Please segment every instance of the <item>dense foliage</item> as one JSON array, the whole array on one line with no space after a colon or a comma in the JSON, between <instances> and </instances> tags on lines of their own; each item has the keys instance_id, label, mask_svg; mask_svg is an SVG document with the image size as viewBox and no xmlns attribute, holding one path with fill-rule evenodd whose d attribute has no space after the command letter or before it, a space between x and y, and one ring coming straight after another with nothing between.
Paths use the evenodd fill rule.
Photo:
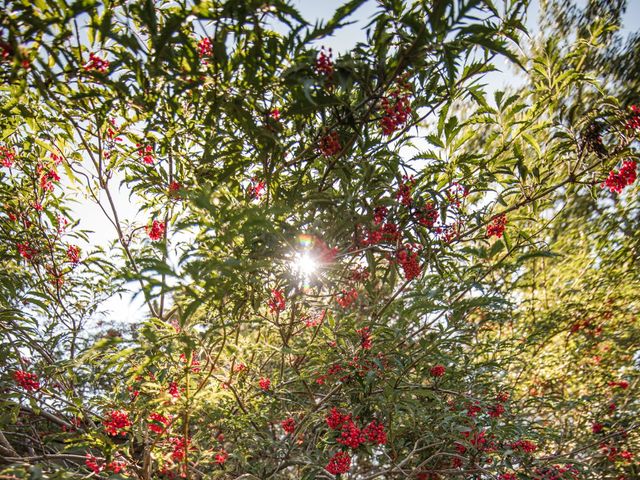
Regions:
<instances>
[{"instance_id":1,"label":"dense foliage","mask_svg":"<svg viewBox=\"0 0 640 480\"><path fill-rule=\"evenodd\" d=\"M625 48L616 31L626 2L590 1L583 11L568 1L542 2L542 34L531 38L525 28L527 0L351 0L321 23L311 24L286 0L3 0L0 21L0 258L0 474L1 478L282 479L638 479L640 248L637 169L640 117L635 36ZM322 47L323 40L345 26L367 2L376 5L363 42L343 53ZM505 58L522 77L521 86L498 92L485 84L496 62ZM142 319L113 318L107 306L127 291L144 300ZM110 231L89 232L81 214L107 218Z\"/></svg>"}]
</instances>

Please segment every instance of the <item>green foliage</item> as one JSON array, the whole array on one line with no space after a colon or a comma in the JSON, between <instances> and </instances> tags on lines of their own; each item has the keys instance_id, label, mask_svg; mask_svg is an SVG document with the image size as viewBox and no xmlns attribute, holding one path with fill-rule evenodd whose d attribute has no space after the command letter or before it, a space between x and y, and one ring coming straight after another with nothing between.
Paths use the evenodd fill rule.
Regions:
<instances>
[{"instance_id":1,"label":"green foliage","mask_svg":"<svg viewBox=\"0 0 640 480\"><path fill-rule=\"evenodd\" d=\"M610 85L601 55L621 14L585 24L576 11L557 3L544 12L556 21L555 34L530 42L523 23L527 0L379 0L364 41L333 57L318 45L355 19L366 0L347 1L323 22L309 23L290 1L27 1L4 0L0 28L0 162L0 258L0 386L0 465L6 478L174 478L249 479L348 478L589 479L638 477L638 466L628 454L638 450L638 213L637 184L615 194L601 187L611 172L638 158L638 129L631 126L629 79ZM527 76L522 88L492 92L482 83L499 57ZM113 318L108 305L128 293L145 304L139 319ZM83 206L105 219L110 231L91 232L83 226ZM342 450L352 457L348 473L332 472L330 458ZM351 418L336 429L327 420L334 407ZM359 434L346 443L349 421ZM385 441L369 434L383 424ZM583 25L574 37L567 26Z\"/></svg>"}]
</instances>

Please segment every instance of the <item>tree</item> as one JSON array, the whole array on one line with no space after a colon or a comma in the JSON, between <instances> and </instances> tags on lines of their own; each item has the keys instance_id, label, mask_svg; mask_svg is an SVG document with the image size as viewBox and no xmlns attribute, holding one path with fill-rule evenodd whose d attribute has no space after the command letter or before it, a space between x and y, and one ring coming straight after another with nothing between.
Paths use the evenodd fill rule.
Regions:
<instances>
[{"instance_id":1,"label":"tree","mask_svg":"<svg viewBox=\"0 0 640 480\"><path fill-rule=\"evenodd\" d=\"M364 42L340 56L321 46L322 40L347 24L365 1L348 1L325 22L311 24L286 1L59 1L55 3L6 1L0 28L2 91L0 254L5 265L0 278L1 372L0 458L6 478L183 478L524 479L633 478L639 474L634 457L640 442L637 431L638 260L637 145L640 117L623 80L613 88L602 84L606 64L595 62L617 19L600 19L590 26L571 16L581 34L528 42L523 20L528 2L516 0L379 1ZM491 95L481 81L499 55L527 73L524 87ZM127 289L144 299L146 313L141 323L109 318L104 302ZM78 202L93 202L114 230L111 245L84 229L76 214ZM131 199L123 211L120 189Z\"/></svg>"}]
</instances>

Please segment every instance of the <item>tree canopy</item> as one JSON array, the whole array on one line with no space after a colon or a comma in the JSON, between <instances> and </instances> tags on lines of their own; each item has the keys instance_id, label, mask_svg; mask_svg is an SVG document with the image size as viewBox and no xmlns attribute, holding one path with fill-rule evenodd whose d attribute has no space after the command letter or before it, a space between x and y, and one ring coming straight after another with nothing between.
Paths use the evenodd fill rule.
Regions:
<instances>
[{"instance_id":1,"label":"tree canopy","mask_svg":"<svg viewBox=\"0 0 640 480\"><path fill-rule=\"evenodd\" d=\"M527 30L529 0L349 0L322 21L307 20L293 1L281 0L3 0L0 21L0 319L0 478L255 479L436 479L559 480L640 478L638 419L640 383L640 208L636 178L639 153L638 34L620 34L626 1L540 1L540 31ZM366 5L376 7L358 44L339 52L323 46L328 38L350 25ZM144 304L138 318L118 318L108 307L131 294ZM507 61L518 80L502 91L490 83L497 63ZM93 231L85 227L87 216L105 218L108 229Z\"/></svg>"}]
</instances>

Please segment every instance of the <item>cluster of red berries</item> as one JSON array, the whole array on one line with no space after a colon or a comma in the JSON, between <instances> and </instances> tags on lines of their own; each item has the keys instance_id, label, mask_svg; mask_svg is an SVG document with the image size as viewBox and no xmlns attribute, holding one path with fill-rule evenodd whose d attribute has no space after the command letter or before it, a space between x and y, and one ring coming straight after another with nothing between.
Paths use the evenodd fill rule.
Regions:
<instances>
[{"instance_id":1,"label":"cluster of red berries","mask_svg":"<svg viewBox=\"0 0 640 480\"><path fill-rule=\"evenodd\" d=\"M640 107L635 105L631 105L631 112L630 117L626 123L626 127L630 130L640 130Z\"/></svg>"},{"instance_id":2,"label":"cluster of red berries","mask_svg":"<svg viewBox=\"0 0 640 480\"><path fill-rule=\"evenodd\" d=\"M496 402L493 406L489 408L488 412L489 416L493 418L497 418L501 416L505 411L504 403L507 402L510 397L509 392L500 392L496 398Z\"/></svg>"},{"instance_id":3,"label":"cluster of red berries","mask_svg":"<svg viewBox=\"0 0 640 480\"><path fill-rule=\"evenodd\" d=\"M390 136L391 135L405 125L412 111L408 93L393 92L390 96L381 100L380 105L383 115L380 121L380 126L384 135Z\"/></svg>"},{"instance_id":4,"label":"cluster of red berries","mask_svg":"<svg viewBox=\"0 0 640 480\"><path fill-rule=\"evenodd\" d=\"M115 460L109 463L108 464L94 456L87 453L85 461L85 464L87 468L97 475L105 471L111 472L115 474L124 473L126 470L126 463L123 461Z\"/></svg>"},{"instance_id":5,"label":"cluster of red berries","mask_svg":"<svg viewBox=\"0 0 640 480\"><path fill-rule=\"evenodd\" d=\"M372 347L372 342L371 338L370 327L364 327L355 331L360 337L360 345L362 349L366 350L370 350Z\"/></svg>"},{"instance_id":6,"label":"cluster of red berries","mask_svg":"<svg viewBox=\"0 0 640 480\"><path fill-rule=\"evenodd\" d=\"M495 450L496 448L495 442L487 436L485 431L475 432L466 431L460 433L465 438L466 442L470 444L475 448L480 451L490 452ZM467 447L461 443L455 441L455 446L458 453L463 454L467 451Z\"/></svg>"},{"instance_id":7,"label":"cluster of red berries","mask_svg":"<svg viewBox=\"0 0 640 480\"><path fill-rule=\"evenodd\" d=\"M351 280L355 282L361 282L366 280L370 277L370 273L368 269L366 267L362 266L360 267L354 267L350 272L350 280Z\"/></svg>"},{"instance_id":8,"label":"cluster of red berries","mask_svg":"<svg viewBox=\"0 0 640 480\"><path fill-rule=\"evenodd\" d=\"M117 136L118 134L118 129L116 125L115 119L111 118L108 121L109 125L106 132L106 135L109 140L118 142L122 141L122 138Z\"/></svg>"},{"instance_id":9,"label":"cluster of red berries","mask_svg":"<svg viewBox=\"0 0 640 480\"><path fill-rule=\"evenodd\" d=\"M446 369L443 365L439 364L435 364L430 370L430 374L431 376L436 378L441 377L446 373Z\"/></svg>"},{"instance_id":10,"label":"cluster of red berries","mask_svg":"<svg viewBox=\"0 0 640 480\"><path fill-rule=\"evenodd\" d=\"M180 396L180 390L178 385L177 382L173 381L171 382L170 382L167 390L168 394L174 398L179 398Z\"/></svg>"},{"instance_id":11,"label":"cluster of red berries","mask_svg":"<svg viewBox=\"0 0 640 480\"><path fill-rule=\"evenodd\" d=\"M400 183L397 191L395 195L396 199L399 200L402 205L406 207L410 207L413 202L412 194L412 190L416 183L412 176L408 176L404 175Z\"/></svg>"},{"instance_id":12,"label":"cluster of red berries","mask_svg":"<svg viewBox=\"0 0 640 480\"><path fill-rule=\"evenodd\" d=\"M326 467L325 467L328 472L334 475L337 475L345 473L349 471L351 464L351 457L346 451L340 451L335 453L329 461Z\"/></svg>"},{"instance_id":13,"label":"cluster of red berries","mask_svg":"<svg viewBox=\"0 0 640 480\"><path fill-rule=\"evenodd\" d=\"M271 313L275 313L284 311L286 304L283 292L282 290L273 289L272 292L272 298L269 300L268 305Z\"/></svg>"},{"instance_id":14,"label":"cluster of red berries","mask_svg":"<svg viewBox=\"0 0 640 480\"><path fill-rule=\"evenodd\" d=\"M598 446L610 462L614 462L619 459L628 462L632 461L634 456L632 452L628 450L621 450L617 447L603 442Z\"/></svg>"},{"instance_id":15,"label":"cluster of red berries","mask_svg":"<svg viewBox=\"0 0 640 480\"><path fill-rule=\"evenodd\" d=\"M629 387L629 382L625 380L620 380L622 381L612 381L608 383L608 386L613 388L617 387L622 389L625 390Z\"/></svg>"},{"instance_id":16,"label":"cluster of red berries","mask_svg":"<svg viewBox=\"0 0 640 480\"><path fill-rule=\"evenodd\" d=\"M198 53L199 57L203 58L206 57L210 57L212 54L212 44L209 38L207 37L203 37L197 44Z\"/></svg>"},{"instance_id":17,"label":"cluster of red berries","mask_svg":"<svg viewBox=\"0 0 640 480\"><path fill-rule=\"evenodd\" d=\"M388 209L384 206L379 206L374 208L374 223L375 225L379 225L383 223L388 214Z\"/></svg>"},{"instance_id":18,"label":"cluster of red berries","mask_svg":"<svg viewBox=\"0 0 640 480\"><path fill-rule=\"evenodd\" d=\"M84 67L85 71L96 71L100 73L106 73L109 67L110 63L106 60L99 57L93 53L90 52L89 61Z\"/></svg>"},{"instance_id":19,"label":"cluster of red berries","mask_svg":"<svg viewBox=\"0 0 640 480\"><path fill-rule=\"evenodd\" d=\"M324 45L320 51L317 58L315 67L318 74L323 75L327 77L331 77L334 71L334 64L332 58L332 49L325 50Z\"/></svg>"},{"instance_id":20,"label":"cluster of red berries","mask_svg":"<svg viewBox=\"0 0 640 480\"><path fill-rule=\"evenodd\" d=\"M608 177L602 184L602 188L608 188L613 193L621 193L625 187L633 184L637 178L637 162L632 160L626 160L618 172L611 170Z\"/></svg>"},{"instance_id":21,"label":"cluster of red berries","mask_svg":"<svg viewBox=\"0 0 640 480\"><path fill-rule=\"evenodd\" d=\"M54 187L53 182L57 182L60 181L60 177L57 173L55 169L49 169L47 172L42 165L38 165L37 169L40 174L40 188L45 191L53 191Z\"/></svg>"},{"instance_id":22,"label":"cluster of red berries","mask_svg":"<svg viewBox=\"0 0 640 480\"><path fill-rule=\"evenodd\" d=\"M171 454L172 460L177 463L183 461L186 456L187 450L191 449L191 442L189 438L181 437L173 437L168 440L172 446L173 450Z\"/></svg>"},{"instance_id":23,"label":"cluster of red berries","mask_svg":"<svg viewBox=\"0 0 640 480\"><path fill-rule=\"evenodd\" d=\"M363 246L376 245L382 242L395 243L400 239L401 235L397 225L391 222L386 222L379 228L367 231L363 234L361 239L359 240L359 244Z\"/></svg>"},{"instance_id":24,"label":"cluster of red berries","mask_svg":"<svg viewBox=\"0 0 640 480\"><path fill-rule=\"evenodd\" d=\"M504 232L507 221L506 214L499 214L493 218L487 227L487 237L496 236L497 238L501 238Z\"/></svg>"},{"instance_id":25,"label":"cluster of red berries","mask_svg":"<svg viewBox=\"0 0 640 480\"><path fill-rule=\"evenodd\" d=\"M38 250L32 247L27 241L23 243L16 243L16 247L20 256L21 256L27 260L32 260L38 254Z\"/></svg>"},{"instance_id":26,"label":"cluster of red berries","mask_svg":"<svg viewBox=\"0 0 640 480\"><path fill-rule=\"evenodd\" d=\"M175 181L171 181L168 188L169 194L171 196L176 196L182 188L182 186L179 182Z\"/></svg>"},{"instance_id":27,"label":"cluster of red berries","mask_svg":"<svg viewBox=\"0 0 640 480\"><path fill-rule=\"evenodd\" d=\"M161 240L165 232L166 227L164 222L161 222L157 220L153 220L151 226L146 226L145 229L149 237L152 241L156 241Z\"/></svg>"},{"instance_id":28,"label":"cluster of red berries","mask_svg":"<svg viewBox=\"0 0 640 480\"><path fill-rule=\"evenodd\" d=\"M13 377L15 381L20 387L29 392L36 391L40 389L40 384L38 379L36 375L32 373L27 372L20 370L18 370L13 373Z\"/></svg>"},{"instance_id":29,"label":"cluster of red berries","mask_svg":"<svg viewBox=\"0 0 640 480\"><path fill-rule=\"evenodd\" d=\"M518 441L511 443L510 446L513 450L516 450L521 452L530 454L535 452L539 447L533 442L529 440L518 440Z\"/></svg>"},{"instance_id":30,"label":"cluster of red berries","mask_svg":"<svg viewBox=\"0 0 640 480\"><path fill-rule=\"evenodd\" d=\"M14 150L4 146L0 146L0 163L3 167L7 168L11 168L15 160L15 154Z\"/></svg>"},{"instance_id":31,"label":"cluster of red berries","mask_svg":"<svg viewBox=\"0 0 640 480\"><path fill-rule=\"evenodd\" d=\"M469 194L468 188L464 186L457 182L452 182L451 186L447 189L446 194L448 203L453 206L457 208L461 207L464 200Z\"/></svg>"},{"instance_id":32,"label":"cluster of red berries","mask_svg":"<svg viewBox=\"0 0 640 480\"><path fill-rule=\"evenodd\" d=\"M439 217L439 213L435 203L433 202L426 202L424 206L416 211L416 219L419 224L425 227L430 228L434 226L437 221Z\"/></svg>"},{"instance_id":33,"label":"cluster of red berries","mask_svg":"<svg viewBox=\"0 0 640 480\"><path fill-rule=\"evenodd\" d=\"M277 108L273 108L269 114L269 115L273 120L278 121L280 118L280 110Z\"/></svg>"},{"instance_id":34,"label":"cluster of red berries","mask_svg":"<svg viewBox=\"0 0 640 480\"><path fill-rule=\"evenodd\" d=\"M337 132L333 131L328 134L324 135L319 141L318 145L318 149L322 155L326 157L330 157L338 154L342 149L342 148L339 136Z\"/></svg>"},{"instance_id":35,"label":"cluster of red berries","mask_svg":"<svg viewBox=\"0 0 640 480\"><path fill-rule=\"evenodd\" d=\"M214 460L218 465L223 465L228 459L228 453L223 449L222 449L215 455Z\"/></svg>"},{"instance_id":36,"label":"cluster of red berries","mask_svg":"<svg viewBox=\"0 0 640 480\"><path fill-rule=\"evenodd\" d=\"M343 308L347 308L351 306L358 298L358 294L355 288L351 288L350 290L343 289L339 295L336 298L337 303Z\"/></svg>"},{"instance_id":37,"label":"cluster of red berries","mask_svg":"<svg viewBox=\"0 0 640 480\"><path fill-rule=\"evenodd\" d=\"M79 264L80 258L80 250L78 246L73 245L69 245L66 253L68 261L75 265Z\"/></svg>"},{"instance_id":38,"label":"cluster of red berries","mask_svg":"<svg viewBox=\"0 0 640 480\"><path fill-rule=\"evenodd\" d=\"M115 436L120 435L124 436L127 432L123 430L132 425L127 412L120 410L115 410L107 413L105 420L103 420L103 424L108 435Z\"/></svg>"},{"instance_id":39,"label":"cluster of red berries","mask_svg":"<svg viewBox=\"0 0 640 480\"><path fill-rule=\"evenodd\" d=\"M271 381L270 379L265 377L261 377L259 380L259 384L260 388L264 391L268 391L270 389L271 385Z\"/></svg>"},{"instance_id":40,"label":"cluster of red berries","mask_svg":"<svg viewBox=\"0 0 640 480\"><path fill-rule=\"evenodd\" d=\"M410 281L419 276L423 270L419 262L419 257L417 252L415 252L411 246L405 246L405 247L397 251L396 258L403 271L404 276L407 281Z\"/></svg>"},{"instance_id":41,"label":"cluster of red berries","mask_svg":"<svg viewBox=\"0 0 640 480\"><path fill-rule=\"evenodd\" d=\"M153 423L149 423L149 430L155 433L160 434L164 434L164 433L171 422L171 418L156 412L152 412L149 417L149 422L155 422Z\"/></svg>"},{"instance_id":42,"label":"cluster of red berries","mask_svg":"<svg viewBox=\"0 0 640 480\"><path fill-rule=\"evenodd\" d=\"M138 153L139 156L145 164L149 165L153 164L154 160L152 153L154 148L150 145L143 146L139 143L135 145L139 149Z\"/></svg>"},{"instance_id":43,"label":"cluster of red berries","mask_svg":"<svg viewBox=\"0 0 640 480\"><path fill-rule=\"evenodd\" d=\"M333 407L326 418L326 422L329 428L338 433L337 442L352 449L356 449L366 443L377 445L384 445L387 441L386 433L383 425L375 420L371 422L362 429L357 426L353 420L351 414L342 414L337 408ZM332 474L346 473L350 467L350 457L345 451L335 453L326 468Z\"/></svg>"},{"instance_id":44,"label":"cluster of red berries","mask_svg":"<svg viewBox=\"0 0 640 480\"><path fill-rule=\"evenodd\" d=\"M289 417L281 422L281 425L284 431L288 434L293 434L295 430L296 426L295 421L292 417Z\"/></svg>"},{"instance_id":45,"label":"cluster of red berries","mask_svg":"<svg viewBox=\"0 0 640 480\"><path fill-rule=\"evenodd\" d=\"M200 361L199 361L195 352L193 352L192 355L191 360L188 366L188 369L193 373L199 373L200 371ZM181 362L186 364L187 360L186 356L183 352L179 358Z\"/></svg>"},{"instance_id":46,"label":"cluster of red berries","mask_svg":"<svg viewBox=\"0 0 640 480\"><path fill-rule=\"evenodd\" d=\"M264 192L266 184L262 181L258 181L256 178L252 178L249 185L247 189L248 194L250 198L259 200L262 196Z\"/></svg>"}]
</instances>

